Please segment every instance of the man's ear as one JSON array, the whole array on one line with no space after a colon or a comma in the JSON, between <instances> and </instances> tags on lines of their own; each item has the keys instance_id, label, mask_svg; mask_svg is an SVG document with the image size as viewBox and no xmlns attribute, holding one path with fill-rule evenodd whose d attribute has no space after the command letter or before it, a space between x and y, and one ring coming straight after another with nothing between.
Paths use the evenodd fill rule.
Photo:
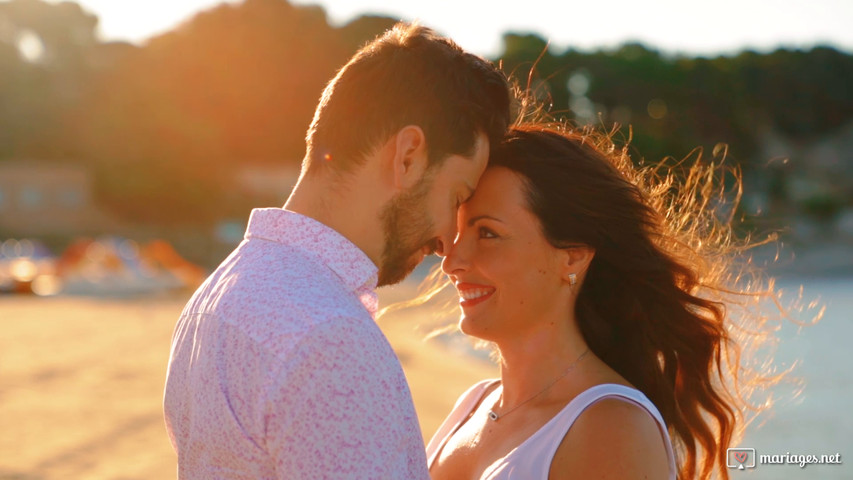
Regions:
<instances>
[{"instance_id":1,"label":"man's ear","mask_svg":"<svg viewBox=\"0 0 853 480\"><path fill-rule=\"evenodd\" d=\"M399 130L392 140L394 147L392 162L394 181L395 186L401 190L407 190L420 182L428 166L428 154L425 134L419 126L409 125Z\"/></svg>"},{"instance_id":2,"label":"man's ear","mask_svg":"<svg viewBox=\"0 0 853 480\"><path fill-rule=\"evenodd\" d=\"M561 249L561 262L562 278L567 282L571 284L571 275L574 275L577 284L582 283L588 269L595 255L595 249L586 245L576 245Z\"/></svg>"}]
</instances>

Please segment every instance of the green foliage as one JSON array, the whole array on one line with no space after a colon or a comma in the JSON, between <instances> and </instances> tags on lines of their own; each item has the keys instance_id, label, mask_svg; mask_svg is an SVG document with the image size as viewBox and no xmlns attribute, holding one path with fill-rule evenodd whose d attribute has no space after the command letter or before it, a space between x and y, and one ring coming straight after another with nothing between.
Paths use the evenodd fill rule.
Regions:
<instances>
[{"instance_id":1,"label":"green foliage","mask_svg":"<svg viewBox=\"0 0 853 480\"><path fill-rule=\"evenodd\" d=\"M207 225L234 212L242 212L256 200L235 192L233 179L244 165L298 165L304 152L304 135L321 91L333 74L359 47L395 23L392 18L364 16L341 27L332 27L320 7L293 6L283 0L247 0L239 4L224 4L195 16L178 28L140 46L99 42L94 34L98 19L71 2L50 3L40 0L13 0L0 3L0 23L11 28L0 42L0 158L59 158L89 166L95 173L98 202L125 220L164 225ZM638 43L627 44L613 50L556 52L537 34L507 33L501 61L505 70L547 104L554 115L611 128L614 123L630 126L635 159L654 163L666 157L683 158L698 146L710 151L718 142L730 145L729 160L750 172L763 168L760 147L762 133L772 130L796 143L820 138L853 121L853 56L828 47L708 58L671 57ZM45 48L37 61L22 58L16 42L25 34L34 34ZM818 216L841 207L819 203L804 208ZM570 93L568 83L583 76L587 83L582 95ZM581 116L583 105L589 106L589 116ZM853 199L840 196L842 206Z\"/></svg>"},{"instance_id":2,"label":"green foliage","mask_svg":"<svg viewBox=\"0 0 853 480\"><path fill-rule=\"evenodd\" d=\"M820 192L819 194L806 198L802 203L802 207L804 212L819 220L827 221L832 219L840 213L844 206L844 200L831 192Z\"/></svg>"}]
</instances>

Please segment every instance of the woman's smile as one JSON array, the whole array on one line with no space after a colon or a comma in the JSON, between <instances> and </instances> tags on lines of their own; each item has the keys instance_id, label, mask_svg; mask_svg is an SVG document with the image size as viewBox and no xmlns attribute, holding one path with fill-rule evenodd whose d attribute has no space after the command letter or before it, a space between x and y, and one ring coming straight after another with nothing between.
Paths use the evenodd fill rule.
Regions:
<instances>
[{"instance_id":1,"label":"woman's smile","mask_svg":"<svg viewBox=\"0 0 853 480\"><path fill-rule=\"evenodd\" d=\"M460 306L463 308L472 307L489 299L495 291L495 288L490 286L470 283L459 282L456 285L460 298Z\"/></svg>"}]
</instances>

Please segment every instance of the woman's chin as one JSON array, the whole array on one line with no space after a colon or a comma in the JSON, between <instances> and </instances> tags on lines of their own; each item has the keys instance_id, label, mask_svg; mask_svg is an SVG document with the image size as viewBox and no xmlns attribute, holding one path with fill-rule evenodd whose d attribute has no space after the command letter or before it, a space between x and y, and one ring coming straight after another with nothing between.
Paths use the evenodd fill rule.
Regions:
<instances>
[{"instance_id":1,"label":"woman's chin","mask_svg":"<svg viewBox=\"0 0 853 480\"><path fill-rule=\"evenodd\" d=\"M481 340L492 341L488 334L489 333L489 329L477 323L474 319L469 316L467 316L463 313L460 319L459 326L460 331L466 335L472 337L477 338Z\"/></svg>"}]
</instances>

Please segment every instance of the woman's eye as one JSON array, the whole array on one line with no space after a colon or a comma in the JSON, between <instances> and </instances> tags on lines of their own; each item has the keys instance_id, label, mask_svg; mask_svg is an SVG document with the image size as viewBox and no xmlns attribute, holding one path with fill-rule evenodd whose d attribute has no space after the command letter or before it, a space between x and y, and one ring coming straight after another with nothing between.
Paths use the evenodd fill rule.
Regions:
<instances>
[{"instance_id":1,"label":"woman's eye","mask_svg":"<svg viewBox=\"0 0 853 480\"><path fill-rule=\"evenodd\" d=\"M480 227L479 230L479 238L484 239L488 239L495 238L499 237L493 231L485 227Z\"/></svg>"}]
</instances>

